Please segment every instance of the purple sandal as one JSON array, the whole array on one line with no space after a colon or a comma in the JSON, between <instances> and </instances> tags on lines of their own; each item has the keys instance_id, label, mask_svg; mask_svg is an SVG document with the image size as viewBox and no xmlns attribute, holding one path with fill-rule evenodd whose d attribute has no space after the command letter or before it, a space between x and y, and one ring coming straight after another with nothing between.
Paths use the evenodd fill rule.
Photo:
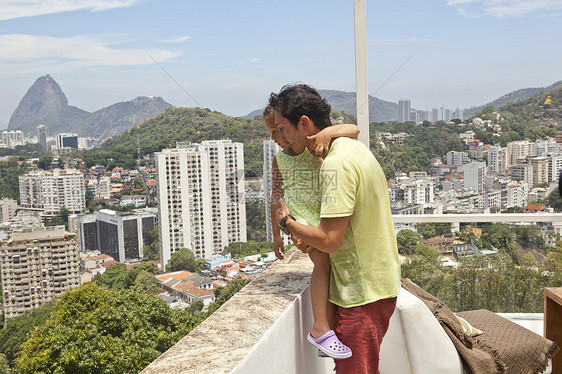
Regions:
<instances>
[{"instance_id":1,"label":"purple sandal","mask_svg":"<svg viewBox=\"0 0 562 374\"><path fill-rule=\"evenodd\" d=\"M307 337L308 341L321 351L321 352L330 357L336 359L343 359L348 358L352 356L352 352L350 348L343 344L337 337L334 331L330 330L325 334L318 338L315 338L309 333ZM320 351L319 354L320 357Z\"/></svg>"}]
</instances>

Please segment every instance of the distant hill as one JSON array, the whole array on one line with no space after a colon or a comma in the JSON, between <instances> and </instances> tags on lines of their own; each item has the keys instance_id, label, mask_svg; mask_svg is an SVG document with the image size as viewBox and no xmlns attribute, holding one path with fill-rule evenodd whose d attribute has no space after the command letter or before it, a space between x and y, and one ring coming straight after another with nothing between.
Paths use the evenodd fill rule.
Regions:
<instances>
[{"instance_id":1,"label":"distant hill","mask_svg":"<svg viewBox=\"0 0 562 374\"><path fill-rule=\"evenodd\" d=\"M234 142L240 142L244 144L245 168L247 175L262 175L263 155L263 140L269 139L269 133L261 120L251 120L240 117L231 117L209 109L191 108L168 108L166 111L130 129L119 135L107 140L100 148L85 152L81 155L88 165L101 164L107 165L107 159L113 159L118 166L134 166L137 149L137 140L143 155L159 151L165 148L175 147L177 141L187 141L197 143L205 140L230 139Z\"/></svg>"},{"instance_id":2,"label":"distant hill","mask_svg":"<svg viewBox=\"0 0 562 374\"><path fill-rule=\"evenodd\" d=\"M496 110L509 122L531 125L537 125L543 128L548 128L562 130L562 85L559 85L558 87L548 91L535 94L524 100L520 100L505 105Z\"/></svg>"},{"instance_id":3,"label":"distant hill","mask_svg":"<svg viewBox=\"0 0 562 374\"><path fill-rule=\"evenodd\" d=\"M464 117L466 118L471 117L482 111L485 107L490 105L497 109L509 103L515 102L519 100L523 100L527 99L536 94L543 92L548 92L562 86L562 81L559 81L547 87L529 88L520 89L507 94L491 102L484 105L470 108L464 110Z\"/></svg>"},{"instance_id":4,"label":"distant hill","mask_svg":"<svg viewBox=\"0 0 562 374\"><path fill-rule=\"evenodd\" d=\"M130 101L114 104L91 113L76 107L68 105L68 100L60 87L50 76L46 75L37 79L22 99L12 115L8 126L8 130L20 130L27 134L35 135L37 131L37 126L41 124L47 126L48 135L64 132L76 133L80 136L94 137L103 140L120 134L134 126L165 111L171 105L159 97L138 97Z\"/></svg>"},{"instance_id":5,"label":"distant hill","mask_svg":"<svg viewBox=\"0 0 562 374\"><path fill-rule=\"evenodd\" d=\"M104 139L119 135L139 124L162 113L168 108L173 106L165 101L160 97L138 97L130 101L118 103L99 110L92 113L89 117L86 126L86 134L95 138Z\"/></svg>"},{"instance_id":6,"label":"distant hill","mask_svg":"<svg viewBox=\"0 0 562 374\"><path fill-rule=\"evenodd\" d=\"M324 97L335 111L344 112L356 117L356 94L353 92L347 92L335 90L319 90L320 95ZM379 99L369 95L369 122L384 122L398 119L398 107L397 103L390 102ZM253 119L257 116L261 116L263 108L251 112L244 117L249 119Z\"/></svg>"}]
</instances>

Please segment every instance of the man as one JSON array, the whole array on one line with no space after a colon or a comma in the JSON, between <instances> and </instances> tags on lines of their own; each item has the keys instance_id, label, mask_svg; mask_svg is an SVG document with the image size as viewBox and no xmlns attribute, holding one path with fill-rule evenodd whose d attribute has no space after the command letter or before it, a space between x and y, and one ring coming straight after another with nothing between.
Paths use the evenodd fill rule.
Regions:
<instances>
[{"instance_id":1,"label":"man","mask_svg":"<svg viewBox=\"0 0 562 374\"><path fill-rule=\"evenodd\" d=\"M280 208L276 215L281 227L293 236L298 247L305 253L312 247L330 254L331 269L329 300L338 306L334 327L339 340L352 349L352 357L336 361L336 373L378 373L379 349L395 306L400 287L400 271L394 227L390 211L387 183L380 165L368 148L355 139L342 137L334 140L320 170L320 177L322 189L321 222L319 226L308 226L300 224L293 219L287 206ZM279 94L275 114L275 120L280 132L297 153L315 144L312 136L330 124L330 105L312 88L306 85L284 86Z\"/></svg>"}]
</instances>

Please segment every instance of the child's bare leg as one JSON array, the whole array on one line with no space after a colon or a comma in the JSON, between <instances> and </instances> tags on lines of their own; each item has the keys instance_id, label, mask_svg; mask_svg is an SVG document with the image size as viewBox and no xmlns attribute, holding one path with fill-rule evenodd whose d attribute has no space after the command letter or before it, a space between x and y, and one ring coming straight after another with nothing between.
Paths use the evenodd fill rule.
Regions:
<instances>
[{"instance_id":1,"label":"child's bare leg","mask_svg":"<svg viewBox=\"0 0 562 374\"><path fill-rule=\"evenodd\" d=\"M311 331L311 335L316 338L320 337L329 331L332 327L335 314L335 305L328 302L329 282L331 266L328 254L315 249L309 253L309 255L314 264L310 282L310 290L312 307L314 319L314 325Z\"/></svg>"}]
</instances>

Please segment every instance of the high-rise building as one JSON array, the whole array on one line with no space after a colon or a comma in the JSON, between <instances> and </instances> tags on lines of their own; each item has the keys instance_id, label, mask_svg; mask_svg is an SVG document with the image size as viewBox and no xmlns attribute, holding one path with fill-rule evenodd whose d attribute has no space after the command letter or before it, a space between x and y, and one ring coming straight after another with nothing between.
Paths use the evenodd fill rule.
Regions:
<instances>
[{"instance_id":1,"label":"high-rise building","mask_svg":"<svg viewBox=\"0 0 562 374\"><path fill-rule=\"evenodd\" d=\"M555 139L551 138L547 138L549 139L542 140L540 139L535 141L535 148L534 155L539 156L545 156L555 154L558 152L558 146Z\"/></svg>"},{"instance_id":2,"label":"high-rise building","mask_svg":"<svg viewBox=\"0 0 562 374\"><path fill-rule=\"evenodd\" d=\"M263 151L264 159L263 170L264 192L265 209L266 221L266 229L267 241L273 242L272 221L271 213L270 208L271 200L271 196L273 188L272 167L273 160L276 154L280 149L276 143L272 140L268 140L263 142Z\"/></svg>"},{"instance_id":3,"label":"high-rise building","mask_svg":"<svg viewBox=\"0 0 562 374\"><path fill-rule=\"evenodd\" d=\"M534 155L535 148L535 144L527 140L518 141L510 142L507 145L508 168L509 166L518 164L518 160L526 157Z\"/></svg>"},{"instance_id":4,"label":"high-rise building","mask_svg":"<svg viewBox=\"0 0 562 374\"><path fill-rule=\"evenodd\" d=\"M524 182L529 186L533 186L533 168L531 165L523 164L516 164L511 166L510 165L510 170L511 178L520 182Z\"/></svg>"},{"instance_id":5,"label":"high-rise building","mask_svg":"<svg viewBox=\"0 0 562 374\"><path fill-rule=\"evenodd\" d=\"M494 145L488 149L488 172L490 173L499 174L504 173L507 169L507 149L502 147L498 145Z\"/></svg>"},{"instance_id":6,"label":"high-rise building","mask_svg":"<svg viewBox=\"0 0 562 374\"><path fill-rule=\"evenodd\" d=\"M76 134L64 133L58 133L56 139L56 143L57 149L67 148L71 148L78 149L78 135Z\"/></svg>"},{"instance_id":7,"label":"high-rise building","mask_svg":"<svg viewBox=\"0 0 562 374\"><path fill-rule=\"evenodd\" d=\"M470 189L479 194L483 193L485 189L486 165L482 162L471 162L464 165L464 189Z\"/></svg>"},{"instance_id":8,"label":"high-rise building","mask_svg":"<svg viewBox=\"0 0 562 374\"><path fill-rule=\"evenodd\" d=\"M21 208L40 211L47 215L56 215L63 206L72 213L82 213L85 209L85 195L84 178L83 173L75 169L56 169L49 171L40 170L28 173L19 177L20 197L20 204Z\"/></svg>"},{"instance_id":9,"label":"high-rise building","mask_svg":"<svg viewBox=\"0 0 562 374\"><path fill-rule=\"evenodd\" d=\"M16 210L18 209L18 205L16 200L7 198L1 198L0 201L0 222L6 222L16 216Z\"/></svg>"},{"instance_id":10,"label":"high-rise building","mask_svg":"<svg viewBox=\"0 0 562 374\"><path fill-rule=\"evenodd\" d=\"M89 250L98 250L103 254L109 255L119 262L124 262L128 259L135 259L142 258L143 254L142 250L144 245L148 244L149 233L156 225L156 212L144 209L136 210L129 212L119 212L106 209L102 209L92 214L79 216L78 221L78 230L80 249L83 252Z\"/></svg>"},{"instance_id":11,"label":"high-rise building","mask_svg":"<svg viewBox=\"0 0 562 374\"><path fill-rule=\"evenodd\" d=\"M8 148L14 148L17 146L21 146L25 144L24 141L24 135L22 131L18 130L13 130L9 131L2 131L2 143Z\"/></svg>"},{"instance_id":12,"label":"high-rise building","mask_svg":"<svg viewBox=\"0 0 562 374\"><path fill-rule=\"evenodd\" d=\"M551 155L547 157L548 161L548 177L549 181L557 181L562 171L562 153L556 153L558 154Z\"/></svg>"},{"instance_id":13,"label":"high-rise building","mask_svg":"<svg viewBox=\"0 0 562 374\"><path fill-rule=\"evenodd\" d=\"M411 112L410 104L411 104L409 99L400 99L398 103L399 108L398 122L402 123L405 122L410 121L410 110Z\"/></svg>"},{"instance_id":14,"label":"high-rise building","mask_svg":"<svg viewBox=\"0 0 562 374\"><path fill-rule=\"evenodd\" d=\"M30 232L13 233L10 241L3 242L0 248L0 272L2 280L3 308L5 319L14 318L27 311L40 306L69 289L79 287L80 283L78 245L73 235L65 231L63 227L56 226L47 228L37 229Z\"/></svg>"},{"instance_id":15,"label":"high-rise building","mask_svg":"<svg viewBox=\"0 0 562 374\"><path fill-rule=\"evenodd\" d=\"M157 189L159 208L161 260L164 267L173 253L182 248L191 249L198 258L209 258L214 254L222 251L225 246L232 242L246 241L246 219L243 178L244 174L243 151L243 143L233 143L229 140L204 141L200 144L178 143L177 148L164 150L156 154Z\"/></svg>"},{"instance_id":16,"label":"high-rise building","mask_svg":"<svg viewBox=\"0 0 562 374\"><path fill-rule=\"evenodd\" d=\"M463 166L465 164L469 162L469 156L467 152L451 151L449 151L446 155L447 161L447 165L452 165L457 166L457 170Z\"/></svg>"},{"instance_id":17,"label":"high-rise building","mask_svg":"<svg viewBox=\"0 0 562 374\"><path fill-rule=\"evenodd\" d=\"M47 129L45 125L40 125L37 127L38 131L38 141L44 153L45 152L47 151L47 133L46 131Z\"/></svg>"},{"instance_id":18,"label":"high-rise building","mask_svg":"<svg viewBox=\"0 0 562 374\"><path fill-rule=\"evenodd\" d=\"M549 177L549 163L547 157L528 157L528 163L532 168L533 172L532 173L533 177L532 182L532 186L534 187L538 185L550 182Z\"/></svg>"},{"instance_id":19,"label":"high-rise building","mask_svg":"<svg viewBox=\"0 0 562 374\"><path fill-rule=\"evenodd\" d=\"M458 107L455 111L454 114L454 118L459 119L462 121L464 121L464 110L462 108Z\"/></svg>"},{"instance_id":20,"label":"high-rise building","mask_svg":"<svg viewBox=\"0 0 562 374\"><path fill-rule=\"evenodd\" d=\"M452 120L453 118L453 112L452 110L448 108L444 108L444 121L446 121L447 122Z\"/></svg>"}]
</instances>

